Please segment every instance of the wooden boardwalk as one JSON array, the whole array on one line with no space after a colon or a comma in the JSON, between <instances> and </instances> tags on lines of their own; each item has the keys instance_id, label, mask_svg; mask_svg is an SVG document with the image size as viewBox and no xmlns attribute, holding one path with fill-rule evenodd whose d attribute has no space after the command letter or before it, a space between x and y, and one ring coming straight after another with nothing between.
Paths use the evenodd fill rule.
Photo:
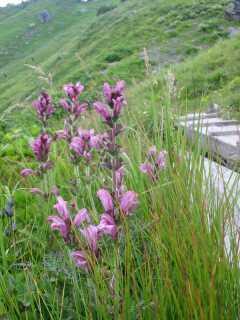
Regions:
<instances>
[{"instance_id":1,"label":"wooden boardwalk","mask_svg":"<svg viewBox=\"0 0 240 320\"><path fill-rule=\"evenodd\" d=\"M208 154L209 157L204 157L204 178L205 184L204 188L207 192L209 185L215 192L217 202L219 198L227 201L234 213L229 221L229 216L226 222L225 236L224 240L226 253L232 258L231 253L231 242L234 236L240 244L240 201L239 197L240 191L240 122L233 120L227 120L223 119L220 112L215 110L209 112L189 114L181 117L177 120L177 127L182 129L186 134L188 140L192 143L197 143L202 149L204 154ZM224 162L224 166L214 161L209 159L216 158L222 162ZM238 252L240 255L240 247L238 246Z\"/></svg>"},{"instance_id":2,"label":"wooden boardwalk","mask_svg":"<svg viewBox=\"0 0 240 320\"><path fill-rule=\"evenodd\" d=\"M177 127L183 129L185 132L189 141L194 142L192 143L198 142L204 152L208 153L211 157L221 159L225 163L227 167L232 168L237 168L240 164L240 122L233 120L226 120L221 117L221 113L215 111L209 112L188 114L188 115L180 117L177 122Z\"/></svg>"}]
</instances>

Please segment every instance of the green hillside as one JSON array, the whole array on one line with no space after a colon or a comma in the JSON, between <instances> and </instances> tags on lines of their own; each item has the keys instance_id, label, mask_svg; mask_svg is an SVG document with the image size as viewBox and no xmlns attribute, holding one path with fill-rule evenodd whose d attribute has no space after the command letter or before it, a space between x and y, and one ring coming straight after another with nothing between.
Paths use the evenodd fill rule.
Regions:
<instances>
[{"instance_id":1,"label":"green hillside","mask_svg":"<svg viewBox=\"0 0 240 320\"><path fill-rule=\"evenodd\" d=\"M217 191L215 175L204 176L205 159L201 150L202 141L189 145L182 130L177 130L175 119L179 114L208 107L216 102L226 110L224 117L240 117L240 22L225 20L224 12L229 4L227 0L90 0L32 0L19 5L0 8L0 320L76 320L114 320L239 319L240 311L240 252L239 229L235 224L235 205L239 203L238 194L235 189L239 184L237 173L223 183L222 193ZM32 106L32 102L43 90L41 99Z\"/></svg>"},{"instance_id":2,"label":"green hillside","mask_svg":"<svg viewBox=\"0 0 240 320\"><path fill-rule=\"evenodd\" d=\"M170 1L154 0L149 2L130 0L124 2L116 0L92 1L84 4L74 0L66 1L32 1L26 5L0 10L1 17L0 26L0 109L27 107L30 101L43 86L49 86L45 81L39 81L39 76L53 80L53 89L62 86L64 82L69 81L81 80L88 87L88 91L93 92L94 88L99 87L103 80L112 80L116 78L122 78L129 83L142 81L145 77L144 48L146 48L152 65L153 72L157 73L170 64L180 63L206 50L220 40L228 37L228 27L236 25L232 22L227 22L224 18L224 10L227 4L225 0L217 1L206 1L178 0ZM46 10L51 14L51 20L47 23L40 23L39 14ZM106 7L112 9L103 14L96 15L100 7ZM37 67L39 72L35 72L29 65ZM49 77L45 76L40 72L45 72Z\"/></svg>"},{"instance_id":3,"label":"green hillside","mask_svg":"<svg viewBox=\"0 0 240 320\"><path fill-rule=\"evenodd\" d=\"M177 112L186 112L192 110L207 108L215 103L219 104L225 111L225 116L232 117L239 117L240 103L240 63L239 59L240 53L240 36L237 36L233 39L221 41L209 49L204 51L195 57L177 65L173 65L169 68L176 78L177 91L176 100L174 104L175 111L177 105ZM133 86L130 91L130 95L133 103L137 105L141 103L147 105L152 93L151 88L153 87L154 94L157 99L158 104L164 103L165 95L167 88L167 83L166 78L169 71L166 70L156 75L151 76L148 80Z\"/></svg>"}]
</instances>

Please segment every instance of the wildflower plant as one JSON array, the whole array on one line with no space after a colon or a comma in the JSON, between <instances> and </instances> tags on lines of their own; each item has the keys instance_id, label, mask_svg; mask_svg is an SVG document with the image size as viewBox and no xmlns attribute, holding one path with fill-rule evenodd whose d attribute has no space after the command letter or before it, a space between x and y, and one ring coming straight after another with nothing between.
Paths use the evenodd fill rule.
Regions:
<instances>
[{"instance_id":1,"label":"wildflower plant","mask_svg":"<svg viewBox=\"0 0 240 320\"><path fill-rule=\"evenodd\" d=\"M48 120L55 111L55 110L52 104L52 97L47 94L49 93L43 92L42 92L39 98L32 103L33 108L37 111L37 115L40 122L41 122L43 131L46 131L47 127Z\"/></svg>"},{"instance_id":2,"label":"wildflower plant","mask_svg":"<svg viewBox=\"0 0 240 320\"><path fill-rule=\"evenodd\" d=\"M67 142L69 158L70 162L74 165L74 174L75 180L74 184L76 187L76 193L78 192L81 184L79 169L81 166L81 170L85 171L87 177L89 174L89 164L92 159L93 155L93 151L99 149L99 137L95 133L94 129L85 129L79 128L79 120L81 120L81 116L86 112L88 108L88 104L80 101L80 97L84 90L84 86L78 81L75 85L71 83L64 85L65 98L60 99L60 106L65 110L67 115L64 122L64 128L60 130L55 133L55 140L64 140Z\"/></svg>"},{"instance_id":3,"label":"wildflower plant","mask_svg":"<svg viewBox=\"0 0 240 320\"><path fill-rule=\"evenodd\" d=\"M104 102L97 101L93 104L96 112L101 118L106 128L105 132L96 134L94 129L79 129L79 121L83 113L87 111L87 104L79 101L80 96L85 87L79 82L75 85L70 83L64 86L65 98L60 99L60 106L66 110L66 117L64 121L64 128L51 135L48 132L48 120L56 110L52 105L52 98L46 93L42 93L38 100L34 101L33 106L37 111L37 115L42 127L42 132L34 141L31 146L36 159L39 163L38 170L27 168L20 173L25 177L32 175L44 176L47 171L52 169L54 162L50 160L51 145L59 140L65 140L69 154L68 160L74 165L74 170L79 172L80 164L82 171L91 169L93 152L96 151L99 165L104 170L105 180L111 182L99 189L96 194L102 205L103 211L98 218L93 220L89 211L85 208L79 209L77 205L77 191L73 196L74 200L73 204L64 200L57 188L53 186L49 193L38 188L32 188L32 193L42 195L44 199L54 194L56 201L54 206L55 214L49 216L47 220L52 230L58 232L69 249L70 255L76 266L85 271L90 271L93 267L93 262L101 259L100 241L105 235L110 237L117 242L122 229L121 225L125 219L133 213L138 204L138 195L133 191L126 190L124 183L124 165L122 159L119 135L125 131L120 121L123 110L127 104L124 94L125 83L119 80L113 88L106 82L103 87Z\"/></svg>"},{"instance_id":4,"label":"wildflower plant","mask_svg":"<svg viewBox=\"0 0 240 320\"><path fill-rule=\"evenodd\" d=\"M154 182L158 181L160 172L166 168L167 160L167 152L164 150L158 152L156 146L151 146L153 147L150 147L147 154L146 161L140 165L140 171L147 175L152 182Z\"/></svg>"},{"instance_id":5,"label":"wildflower plant","mask_svg":"<svg viewBox=\"0 0 240 320\"><path fill-rule=\"evenodd\" d=\"M58 211L58 216L50 216L48 219L51 225L52 230L58 230L66 243L69 243L72 249L71 256L76 265L85 271L90 271L90 261L100 258L100 252L98 246L100 239L105 235L110 236L113 240L117 241L120 227L122 219L133 213L138 203L138 198L136 193L132 191L125 191L123 182L124 174L123 164L121 158L121 148L116 138L123 132L123 128L119 122L123 107L126 103L124 95L124 81L118 81L115 87L111 87L109 84L105 83L103 89L104 96L106 101L104 103L99 101L94 103L95 110L101 117L108 130L101 134L95 135L93 130L78 130L78 136L71 139L70 144L70 148L80 156L84 156L87 161L91 160L90 153L93 148L101 151L100 161L103 167L107 169L111 182L109 188L102 188L97 192L97 196L101 202L104 210L97 225L93 224L88 211L85 207L75 213L75 218L71 219L66 203L61 197L58 197L58 201L54 208ZM82 242L78 238L85 240ZM76 228L78 232L76 237Z\"/></svg>"},{"instance_id":6,"label":"wildflower plant","mask_svg":"<svg viewBox=\"0 0 240 320\"><path fill-rule=\"evenodd\" d=\"M65 110L67 114L66 118L64 122L64 129L56 132L56 138L59 139L65 139L70 143L74 136L78 135L77 134L78 129L76 124L81 115L87 110L87 104L85 103L80 102L80 96L84 90L84 86L79 82L78 81L75 85L71 83L64 85L65 98L60 99L60 106Z\"/></svg>"},{"instance_id":7,"label":"wildflower plant","mask_svg":"<svg viewBox=\"0 0 240 320\"><path fill-rule=\"evenodd\" d=\"M41 133L31 144L31 148L33 152L38 163L38 167L34 170L30 168L24 168L21 172L22 177L27 177L33 175L41 176L45 174L48 170L52 168L53 164L50 160L49 156L51 145L53 140L51 136L48 132L48 121L49 119L55 111L55 109L52 104L52 97L45 92L42 92L38 100L33 101L32 106L37 112L37 116L41 124Z\"/></svg>"}]
</instances>

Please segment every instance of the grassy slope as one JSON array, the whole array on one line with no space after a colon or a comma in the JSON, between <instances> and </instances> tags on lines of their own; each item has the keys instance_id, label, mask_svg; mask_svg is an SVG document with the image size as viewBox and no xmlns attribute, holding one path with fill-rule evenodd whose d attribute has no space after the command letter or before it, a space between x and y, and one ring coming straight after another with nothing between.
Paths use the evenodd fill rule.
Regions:
<instances>
[{"instance_id":1,"label":"grassy slope","mask_svg":"<svg viewBox=\"0 0 240 320\"><path fill-rule=\"evenodd\" d=\"M239 118L240 102L240 63L239 59L240 51L240 34L232 39L220 41L216 45L200 54L193 59L189 59L185 62L179 65L171 66L170 71L176 77L177 91L176 99L173 103L174 110L178 113L193 110L206 108L215 103L219 104L224 109L226 117L235 117ZM166 93L168 90L168 85L167 76L170 69L166 69L158 75L153 75L147 80L132 87L129 93L129 97L132 104L140 105L145 105L145 111L148 115L148 106L153 92L156 99L155 103L159 106L165 104ZM142 116L142 108L136 111L138 114L138 121ZM152 123L152 113L144 121Z\"/></svg>"},{"instance_id":2,"label":"grassy slope","mask_svg":"<svg viewBox=\"0 0 240 320\"><path fill-rule=\"evenodd\" d=\"M68 183L73 178L72 168L66 157L66 145L60 144L53 148L52 156L55 160L55 168L50 172L48 182L41 182L37 177L19 181L19 170L24 166L23 159L28 167L31 158L23 154L20 163L15 159L17 146L20 154L24 153L19 138L12 150L12 156L0 158L1 177L0 190L0 207L2 208L10 192L14 192L17 228L14 238L8 237L0 229L0 317L14 319L150 319L156 317L161 319L236 319L239 314L239 257L233 240L230 259L224 252L223 244L225 223L232 213L230 206L221 199L215 204L211 192L203 192L199 154L193 150L191 157L187 156L184 137L174 130L169 119L172 109L172 102L165 89L164 74L153 76L132 86L129 92L129 107L125 109L126 136L122 139L124 151L128 151L124 158L128 168L126 180L128 188L138 192L140 203L135 215L129 219L119 247L107 238L100 244L103 253L102 262L97 265L91 278L75 269L69 263L69 258L61 239L50 231L46 221L48 215L53 213L54 198L47 201L29 194L28 189L32 187L50 187L54 184L58 185L64 198L70 201L73 197ZM33 58L47 70L53 72L55 81L52 92L66 80L82 79L88 82L88 91L104 79L121 76L130 81L133 75L137 80L144 76L144 66L135 68L130 61L137 61L139 52L145 46L162 45L167 57L175 56L175 49L184 57L189 57L188 61L175 69L179 87L188 87L189 101L193 107L199 100L206 81L210 84L204 88L204 93L210 96L214 92L212 87L207 91L212 82L211 75L215 70L227 70L229 77L223 79L228 85L237 73L231 64L235 57L222 60L217 64L222 48L228 52L239 43L238 39L224 42L191 60L189 56L197 51L185 49L214 44L224 32L216 33L216 23L221 22L226 28L228 23L223 21L221 9L215 16L214 2L207 5L195 4L195 8L210 8L186 20L178 19L178 28L173 26L171 32L176 32L179 39L177 45L165 31L169 30L169 18L172 22L190 8L182 6L171 11L167 2L153 1L151 5L138 1L135 28L131 28L126 35L124 21L119 23L121 9L127 15L134 1L123 3L115 12L108 13L105 17L95 18L95 14L88 18L88 23L98 21L98 30L92 25L86 32L76 31L81 22L69 22L69 27L54 38L48 39L48 25L42 35L42 41L37 41ZM24 45L18 53L12 52L13 56L3 69L10 74L5 83L0 84L6 88L1 93L2 107L10 105L31 94L35 95L35 87L40 88L33 73L23 65L30 61L34 51ZM96 197L96 190L101 187L105 172L92 167L91 178L85 181L84 170L80 170L82 185L77 198L79 206L89 208L95 223L102 209ZM148 147L153 144L169 152L167 171L161 173L159 182L153 185L139 172L139 165L143 161ZM110 65L106 75L100 75L97 66L109 52L127 44L132 46L138 45L130 57L126 57L118 64ZM62 62L56 64L57 50L63 49L63 35L66 54ZM84 53L84 68L75 57L77 51ZM209 32L201 31L199 20L210 25ZM164 141L162 137L160 114L165 120ZM113 274L116 286L113 294L109 287ZM6 221L0 219L0 227L4 229ZM214 90L225 88L218 82ZM185 107L183 94L178 101ZM207 217L210 212L212 220L211 228ZM18 58L22 49L26 57ZM103 40L93 34L98 31ZM36 5L45 7L39 0ZM80 47L80 35L84 46ZM154 18L161 21L153 24ZM191 27L194 20L196 29ZM156 4L159 11L153 9ZM194 77L195 85L191 85Z\"/></svg>"},{"instance_id":3,"label":"grassy slope","mask_svg":"<svg viewBox=\"0 0 240 320\"><path fill-rule=\"evenodd\" d=\"M160 70L163 66L182 61L213 45L217 41L227 36L227 27L234 24L224 21L223 11L226 4L225 0L210 2L205 0L197 3L192 0L175 0L171 2L156 0L150 2L132 0L121 3L117 0L105 0L104 4L116 4L117 8L103 15L96 17L96 11L103 2L94 2L86 4L77 3L73 0L66 2L61 0L52 2L44 0L27 5L25 9L2 12L3 18L1 24L0 46L3 50L0 61L0 110L16 105L25 107L35 94L44 84L40 82L36 74L25 65L28 64L40 66L47 73L52 73L55 88L59 87L66 81L74 81L79 79L88 85L88 91L93 92L93 88L100 85L105 79L122 78L130 83L133 79L142 80L145 76L143 59L141 57L144 47L147 47L155 71ZM43 9L47 9L55 16L50 23L44 25L39 22L37 16ZM88 11L82 12L83 8Z\"/></svg>"},{"instance_id":4,"label":"grassy slope","mask_svg":"<svg viewBox=\"0 0 240 320\"><path fill-rule=\"evenodd\" d=\"M177 72L179 79L179 84L180 88L183 88L182 97L187 96L190 107L206 106L212 103L216 102L232 111L240 111L240 80L239 76L240 66L239 58L240 52L240 39L239 35L237 37L231 40L221 42L213 48L195 59L179 68Z\"/></svg>"}]
</instances>

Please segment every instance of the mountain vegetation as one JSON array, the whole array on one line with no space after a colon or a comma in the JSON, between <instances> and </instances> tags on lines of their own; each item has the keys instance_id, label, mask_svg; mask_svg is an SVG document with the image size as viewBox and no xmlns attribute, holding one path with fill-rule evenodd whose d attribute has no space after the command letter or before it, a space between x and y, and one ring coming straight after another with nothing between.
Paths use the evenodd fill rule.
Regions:
<instances>
[{"instance_id":1,"label":"mountain vegetation","mask_svg":"<svg viewBox=\"0 0 240 320\"><path fill-rule=\"evenodd\" d=\"M153 319L238 319L240 310L239 297L239 233L230 228L234 205L238 200L216 194L210 177L203 177L203 158L198 143L189 147L184 134L175 128L175 117L187 112L210 108L215 102L221 106L225 117L239 117L240 97L240 22L226 19L225 12L230 2L226 0L88 0L30 0L19 5L0 8L0 286L0 319ZM227 251L225 244L226 234L230 237L230 244Z\"/></svg>"}]
</instances>

